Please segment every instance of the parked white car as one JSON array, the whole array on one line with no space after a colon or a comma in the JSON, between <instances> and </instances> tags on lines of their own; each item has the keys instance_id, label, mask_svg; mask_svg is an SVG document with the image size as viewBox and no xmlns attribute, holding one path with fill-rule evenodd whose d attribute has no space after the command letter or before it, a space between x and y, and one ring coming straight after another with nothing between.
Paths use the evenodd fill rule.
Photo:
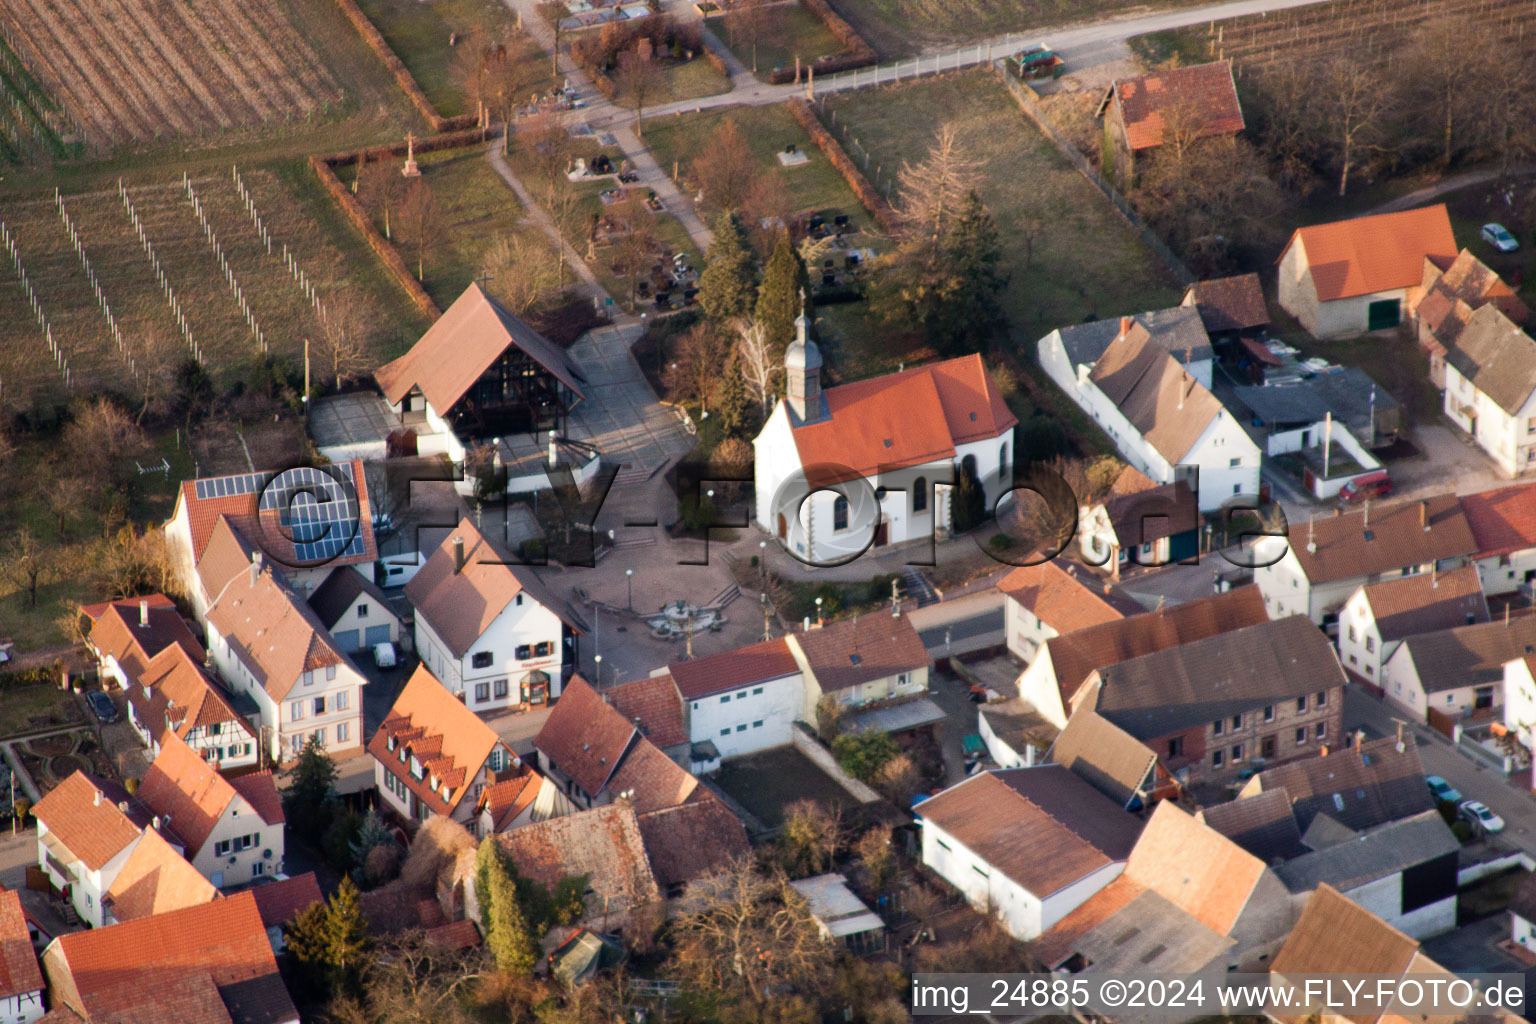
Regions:
<instances>
[{"instance_id":1,"label":"parked white car","mask_svg":"<svg viewBox=\"0 0 1536 1024\"><path fill-rule=\"evenodd\" d=\"M1483 803L1475 800L1467 800L1460 805L1459 816L1470 823L1477 829L1486 834L1497 834L1505 828L1505 821Z\"/></svg>"},{"instance_id":2,"label":"parked white car","mask_svg":"<svg viewBox=\"0 0 1536 1024\"><path fill-rule=\"evenodd\" d=\"M375 645L373 649L373 655L376 666L380 668L393 668L397 663L397 655L393 644L387 641Z\"/></svg>"},{"instance_id":3,"label":"parked white car","mask_svg":"<svg viewBox=\"0 0 1536 1024\"><path fill-rule=\"evenodd\" d=\"M1496 222L1490 222L1481 227L1481 238L1502 253L1509 253L1518 250L1519 242L1503 225Z\"/></svg>"}]
</instances>

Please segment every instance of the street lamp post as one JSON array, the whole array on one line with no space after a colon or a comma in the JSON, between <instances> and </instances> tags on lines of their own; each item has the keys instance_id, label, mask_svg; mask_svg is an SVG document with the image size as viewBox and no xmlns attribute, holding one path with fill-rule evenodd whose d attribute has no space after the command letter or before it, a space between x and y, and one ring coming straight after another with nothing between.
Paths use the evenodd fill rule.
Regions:
<instances>
[{"instance_id":1,"label":"street lamp post","mask_svg":"<svg viewBox=\"0 0 1536 1024\"><path fill-rule=\"evenodd\" d=\"M815 598L815 603L817 611L817 625L819 629L822 625L822 610L823 598L819 596Z\"/></svg>"},{"instance_id":2,"label":"street lamp post","mask_svg":"<svg viewBox=\"0 0 1536 1024\"><path fill-rule=\"evenodd\" d=\"M633 612L633 604L632 583L634 572L633 568L629 568L625 571L627 587L627 606L629 611Z\"/></svg>"},{"instance_id":3,"label":"street lamp post","mask_svg":"<svg viewBox=\"0 0 1536 1024\"><path fill-rule=\"evenodd\" d=\"M760 541L759 546L760 552L759 561L761 584L761 590L766 593L766 549L767 545L766 541Z\"/></svg>"},{"instance_id":4,"label":"street lamp post","mask_svg":"<svg viewBox=\"0 0 1536 1024\"><path fill-rule=\"evenodd\" d=\"M599 653L594 656L595 670L595 682L598 689L601 689L601 671L602 657Z\"/></svg>"}]
</instances>

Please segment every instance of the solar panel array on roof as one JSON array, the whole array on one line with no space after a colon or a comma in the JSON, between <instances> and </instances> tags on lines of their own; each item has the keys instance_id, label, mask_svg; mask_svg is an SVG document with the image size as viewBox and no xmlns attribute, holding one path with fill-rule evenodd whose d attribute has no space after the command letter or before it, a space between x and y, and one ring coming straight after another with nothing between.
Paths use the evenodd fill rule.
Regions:
<instances>
[{"instance_id":1,"label":"solar panel array on roof","mask_svg":"<svg viewBox=\"0 0 1536 1024\"><path fill-rule=\"evenodd\" d=\"M364 538L359 526L359 501L351 463L342 463L325 470L309 467L298 467L275 473L270 471L201 479L194 482L198 499L211 499L259 493L258 512L275 515L277 522L292 540L297 558L303 562L315 562L363 554Z\"/></svg>"}]
</instances>

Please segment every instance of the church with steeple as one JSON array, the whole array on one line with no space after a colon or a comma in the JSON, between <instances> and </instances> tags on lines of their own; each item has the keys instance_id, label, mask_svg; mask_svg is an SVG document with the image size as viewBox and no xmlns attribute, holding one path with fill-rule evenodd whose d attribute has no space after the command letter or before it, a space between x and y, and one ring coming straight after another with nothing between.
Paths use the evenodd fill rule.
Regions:
<instances>
[{"instance_id":1,"label":"church with steeple","mask_svg":"<svg viewBox=\"0 0 1536 1024\"><path fill-rule=\"evenodd\" d=\"M865 551L945 536L951 529L950 491L963 473L973 474L982 484L990 507L1010 491L1014 451L1013 431L1017 423L978 355L955 358L824 389L822 353L809 335L810 322L804 310L796 321L796 339L785 351L785 397L778 402L754 443L756 523L806 562L833 563L848 560Z\"/></svg>"}]
</instances>

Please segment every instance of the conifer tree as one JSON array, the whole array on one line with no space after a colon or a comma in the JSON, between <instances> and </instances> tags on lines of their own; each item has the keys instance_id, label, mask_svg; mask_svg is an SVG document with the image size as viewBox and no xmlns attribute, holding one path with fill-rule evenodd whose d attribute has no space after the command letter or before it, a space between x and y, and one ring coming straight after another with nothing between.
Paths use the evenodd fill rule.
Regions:
<instances>
[{"instance_id":1,"label":"conifer tree","mask_svg":"<svg viewBox=\"0 0 1536 1024\"><path fill-rule=\"evenodd\" d=\"M722 321L732 318L750 315L756 298L756 264L745 232L736 213L724 211L717 217L713 227L714 239L706 255L706 265L700 277L698 299L702 308L710 318Z\"/></svg>"},{"instance_id":2,"label":"conifer tree","mask_svg":"<svg viewBox=\"0 0 1536 1024\"><path fill-rule=\"evenodd\" d=\"M713 414L718 416L721 430L728 437L739 436L745 428L750 399L739 358L733 349L713 396Z\"/></svg>"},{"instance_id":3,"label":"conifer tree","mask_svg":"<svg viewBox=\"0 0 1536 1024\"><path fill-rule=\"evenodd\" d=\"M786 231L781 233L766 266L755 309L754 320L765 329L776 363L782 362L784 351L795 338L794 322L802 310L803 296L808 287L808 274Z\"/></svg>"},{"instance_id":4,"label":"conifer tree","mask_svg":"<svg viewBox=\"0 0 1536 1024\"><path fill-rule=\"evenodd\" d=\"M487 944L500 970L516 975L531 974L538 961L537 943L518 897L516 881L494 836L486 836L477 852L477 895L480 904L482 924Z\"/></svg>"},{"instance_id":5,"label":"conifer tree","mask_svg":"<svg viewBox=\"0 0 1536 1024\"><path fill-rule=\"evenodd\" d=\"M333 785L338 773L334 763L313 736L305 744L296 762L289 770L289 782L284 798L285 811L290 825L312 843L316 842L329 824L329 808L335 799Z\"/></svg>"},{"instance_id":6,"label":"conifer tree","mask_svg":"<svg viewBox=\"0 0 1536 1024\"><path fill-rule=\"evenodd\" d=\"M359 904L359 891L349 877L343 876L337 892L329 901L325 922L326 959L333 991L342 992L357 992L367 964L367 957L372 945L370 934Z\"/></svg>"}]
</instances>

